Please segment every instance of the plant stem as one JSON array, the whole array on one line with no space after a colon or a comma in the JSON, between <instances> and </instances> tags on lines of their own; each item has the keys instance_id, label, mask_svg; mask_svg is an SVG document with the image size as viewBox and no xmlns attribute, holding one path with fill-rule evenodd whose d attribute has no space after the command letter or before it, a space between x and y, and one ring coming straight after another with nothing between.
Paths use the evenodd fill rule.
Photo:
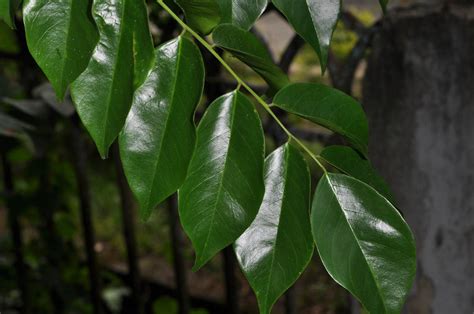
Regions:
<instances>
[{"instance_id":1,"label":"plant stem","mask_svg":"<svg viewBox=\"0 0 474 314\"><path fill-rule=\"evenodd\" d=\"M287 135L290 139L294 140L317 164L323 171L325 173L327 172L325 168L312 151L294 135L289 131L271 109L269 104L268 104L247 84L215 50L208 42L177 16L164 2L163 0L157 0L158 4L166 11L170 14L170 15L184 30L188 32L214 56L231 75L237 81L238 85L243 87L248 93L254 97L257 101L277 123Z\"/></svg>"}]
</instances>

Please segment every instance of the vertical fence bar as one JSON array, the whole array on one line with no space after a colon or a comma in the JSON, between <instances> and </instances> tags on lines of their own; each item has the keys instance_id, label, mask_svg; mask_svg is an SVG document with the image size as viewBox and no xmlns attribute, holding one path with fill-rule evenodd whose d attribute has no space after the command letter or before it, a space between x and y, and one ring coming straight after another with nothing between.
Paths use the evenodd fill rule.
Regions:
<instances>
[{"instance_id":1,"label":"vertical fence bar","mask_svg":"<svg viewBox=\"0 0 474 314\"><path fill-rule=\"evenodd\" d=\"M190 311L190 301L187 283L187 278L186 267L183 254L183 234L180 228L178 213L177 195L175 194L168 199L168 206L169 219L171 242L173 254L173 263L177 292L177 296L179 308L179 314L188 314Z\"/></svg>"},{"instance_id":2,"label":"vertical fence bar","mask_svg":"<svg viewBox=\"0 0 474 314\"><path fill-rule=\"evenodd\" d=\"M224 266L225 281L226 289L226 298L227 314L239 314L239 287L236 276L236 270L237 266L236 264L236 260L232 246L229 246L223 250Z\"/></svg>"},{"instance_id":3,"label":"vertical fence bar","mask_svg":"<svg viewBox=\"0 0 474 314\"><path fill-rule=\"evenodd\" d=\"M124 235L127 253L128 268L129 274L129 283L131 291L131 306L134 310L134 313L139 314L143 312L143 308L140 291L140 274L138 262L138 253L136 241L135 220L134 206L133 197L125 177L119 153L118 145L116 142L112 147L113 151L112 153L117 177L116 179L120 194L122 214L123 228Z\"/></svg>"},{"instance_id":4,"label":"vertical fence bar","mask_svg":"<svg viewBox=\"0 0 474 314\"><path fill-rule=\"evenodd\" d=\"M87 263L89 274L90 296L94 314L98 314L102 313L102 308L100 271L94 246L96 241L91 212L90 186L87 174L87 158L83 140L81 136L81 131L77 117L73 117L71 123L71 139L72 159L77 185L79 199L84 241L87 259Z\"/></svg>"},{"instance_id":5,"label":"vertical fence bar","mask_svg":"<svg viewBox=\"0 0 474 314\"><path fill-rule=\"evenodd\" d=\"M14 181L11 166L6 155L7 154L1 154L2 165L3 169L3 180L7 211L8 209L8 221L11 234L15 259L14 263L15 267L18 287L21 293L22 305L22 313L27 314L31 313L30 308L30 299L28 285L28 271L24 261L23 244L23 239L17 209L12 206L9 199L14 195Z\"/></svg>"}]
</instances>

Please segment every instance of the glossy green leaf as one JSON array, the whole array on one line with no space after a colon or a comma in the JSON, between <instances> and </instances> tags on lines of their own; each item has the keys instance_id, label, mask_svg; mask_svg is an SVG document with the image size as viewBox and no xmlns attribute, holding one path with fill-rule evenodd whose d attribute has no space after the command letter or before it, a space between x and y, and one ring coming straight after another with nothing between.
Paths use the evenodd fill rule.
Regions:
<instances>
[{"instance_id":1,"label":"glossy green leaf","mask_svg":"<svg viewBox=\"0 0 474 314\"><path fill-rule=\"evenodd\" d=\"M240 60L248 65L262 77L269 85L271 89L270 93L275 93L282 88L290 83L287 76L279 67L274 64L270 55L266 48L259 40L256 36L249 32L230 24L222 24L215 29L213 33L213 39L215 44L219 47L228 51Z\"/></svg>"},{"instance_id":2,"label":"glossy green leaf","mask_svg":"<svg viewBox=\"0 0 474 314\"><path fill-rule=\"evenodd\" d=\"M369 185L375 189L394 205L394 198L386 182L376 171L368 160L364 158L350 147L342 146L331 146L326 148L321 152L320 157L333 166L342 172L359 180Z\"/></svg>"},{"instance_id":3,"label":"glossy green leaf","mask_svg":"<svg viewBox=\"0 0 474 314\"><path fill-rule=\"evenodd\" d=\"M264 168L265 178L265 192L262 204L256 217L252 224L236 242L235 249L238 260L245 275L256 294L259 303L260 313L265 314L270 313L272 307L275 302L296 280L304 270L311 259L314 246L312 237L309 215L310 199L310 175L306 162L300 152L290 144L286 144L275 151L266 159Z\"/></svg>"},{"instance_id":4,"label":"glossy green leaf","mask_svg":"<svg viewBox=\"0 0 474 314\"><path fill-rule=\"evenodd\" d=\"M0 3L0 21L2 21L3 20L6 24L12 28L15 28L15 21L14 23L15 11L18 9L20 1L18 0L1 0Z\"/></svg>"},{"instance_id":5,"label":"glossy green leaf","mask_svg":"<svg viewBox=\"0 0 474 314\"><path fill-rule=\"evenodd\" d=\"M341 0L306 0L319 43L320 51L320 58L323 71L326 66L331 40L338 21L339 15L341 8Z\"/></svg>"},{"instance_id":6,"label":"glossy green leaf","mask_svg":"<svg viewBox=\"0 0 474 314\"><path fill-rule=\"evenodd\" d=\"M63 99L67 88L86 68L98 39L98 35L90 15L90 8L91 2L71 0L25 0L23 12L26 36L30 52L53 86L59 99Z\"/></svg>"},{"instance_id":7,"label":"glossy green leaf","mask_svg":"<svg viewBox=\"0 0 474 314\"><path fill-rule=\"evenodd\" d=\"M368 138L368 123L364 112L361 106L356 100L340 91L321 84L303 83L297 83L288 86L281 90L275 97L273 102L277 106L289 112L300 116L327 128L346 137L355 148L365 155L367 155Z\"/></svg>"},{"instance_id":8,"label":"glossy green leaf","mask_svg":"<svg viewBox=\"0 0 474 314\"><path fill-rule=\"evenodd\" d=\"M94 140L102 157L106 157L110 146L114 141L121 130L131 106L134 92L144 81L152 65L154 54L153 46L148 27L147 9L143 0L118 0L113 2L106 0L94 0L93 15L99 31L100 39L94 51L91 59L86 69L73 84L71 90L76 107L82 121Z\"/></svg>"},{"instance_id":9,"label":"glossy green leaf","mask_svg":"<svg viewBox=\"0 0 474 314\"><path fill-rule=\"evenodd\" d=\"M216 0L174 0L180 7L183 11L185 15L188 25L195 30L205 35L211 32L221 19L220 9L219 5Z\"/></svg>"},{"instance_id":10,"label":"glossy green leaf","mask_svg":"<svg viewBox=\"0 0 474 314\"><path fill-rule=\"evenodd\" d=\"M285 17L295 30L307 43L311 45L318 54L323 72L325 71L328 57L329 46L338 17L341 5L340 0L273 0L274 4Z\"/></svg>"},{"instance_id":11,"label":"glossy green leaf","mask_svg":"<svg viewBox=\"0 0 474 314\"><path fill-rule=\"evenodd\" d=\"M251 0L253 1L245 0L217 0L220 6L222 15L222 23L229 23L239 27L246 30L249 30L263 13L264 12L269 1L267 0Z\"/></svg>"},{"instance_id":12,"label":"glossy green leaf","mask_svg":"<svg viewBox=\"0 0 474 314\"><path fill-rule=\"evenodd\" d=\"M192 241L196 254L195 271L201 267L219 251L234 242L250 225L256 215L261 203L264 191L263 174L264 152L264 140L262 126L258 115L255 109L248 99L240 92L232 92L217 99L208 109L199 125L197 132L197 145L190 164L188 176L179 192L179 209L181 221L185 231Z\"/></svg>"},{"instance_id":13,"label":"glossy green leaf","mask_svg":"<svg viewBox=\"0 0 474 314\"><path fill-rule=\"evenodd\" d=\"M133 104L124 128L120 136L120 151L124 170L131 188L140 204L142 217L148 218L152 209L177 190L183 184L195 144L195 127L193 121L194 111L201 98L204 82L204 64L198 48L192 41L182 36L163 45L157 49L155 65L143 85L135 92Z\"/></svg>"},{"instance_id":14,"label":"glossy green leaf","mask_svg":"<svg viewBox=\"0 0 474 314\"><path fill-rule=\"evenodd\" d=\"M407 294L413 283L416 267L415 245L413 236L408 226L396 209L374 189L357 179L340 174L325 174L318 185L313 202L311 218L313 236L321 259L325 267L334 280L351 292L363 305L370 313L385 314L394 314L400 312Z\"/></svg>"}]
</instances>

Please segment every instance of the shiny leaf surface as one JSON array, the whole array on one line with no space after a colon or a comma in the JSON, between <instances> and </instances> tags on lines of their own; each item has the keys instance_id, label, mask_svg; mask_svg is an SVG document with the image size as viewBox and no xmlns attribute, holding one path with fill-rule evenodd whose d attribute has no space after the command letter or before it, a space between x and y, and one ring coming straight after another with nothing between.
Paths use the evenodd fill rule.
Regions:
<instances>
[{"instance_id":1,"label":"shiny leaf surface","mask_svg":"<svg viewBox=\"0 0 474 314\"><path fill-rule=\"evenodd\" d=\"M53 86L59 99L63 99L67 88L86 68L98 39L98 35L90 15L91 2L87 1L65 0L26 0L24 5L23 14L27 41L30 52Z\"/></svg>"},{"instance_id":2,"label":"shiny leaf surface","mask_svg":"<svg viewBox=\"0 0 474 314\"><path fill-rule=\"evenodd\" d=\"M299 151L290 144L286 144L275 151L266 159L264 168L265 178L265 192L262 204L256 217L252 224L236 242L235 249L240 265L250 284L255 292L259 303L260 313L265 314L270 313L272 307L275 302L296 280L304 270L312 257L314 245L312 240L309 216L310 175L306 162Z\"/></svg>"},{"instance_id":3,"label":"shiny leaf surface","mask_svg":"<svg viewBox=\"0 0 474 314\"><path fill-rule=\"evenodd\" d=\"M195 271L202 266L219 251L234 242L249 226L254 219L260 206L264 191L263 174L264 152L264 140L262 126L256 110L247 98L239 92L232 92L217 99L208 109L199 125L197 132L197 145L190 164L188 176L179 192L179 209L181 221L185 231L192 241L196 254Z\"/></svg>"},{"instance_id":4,"label":"shiny leaf surface","mask_svg":"<svg viewBox=\"0 0 474 314\"><path fill-rule=\"evenodd\" d=\"M334 280L351 292L364 306L371 313L390 314L400 313L402 306L414 280L416 265L415 246L413 236L407 224L393 206L372 188L359 180L340 174L328 174L323 177L318 185L313 202L311 218L313 236L321 259L325 267Z\"/></svg>"},{"instance_id":5,"label":"shiny leaf surface","mask_svg":"<svg viewBox=\"0 0 474 314\"><path fill-rule=\"evenodd\" d=\"M219 5L216 0L174 0L180 7L183 11L185 15L188 25L195 30L205 35L211 32L221 19L220 9Z\"/></svg>"},{"instance_id":6,"label":"shiny leaf surface","mask_svg":"<svg viewBox=\"0 0 474 314\"><path fill-rule=\"evenodd\" d=\"M331 146L326 148L321 152L320 157L333 166L342 172L359 180L371 186L386 198L393 204L395 204L393 196L388 186L383 178L377 173L368 160L362 157L355 151L352 148L344 146Z\"/></svg>"},{"instance_id":7,"label":"shiny leaf surface","mask_svg":"<svg viewBox=\"0 0 474 314\"><path fill-rule=\"evenodd\" d=\"M320 84L302 83L297 83L288 86L281 90L274 98L274 104L280 108L316 123L346 137L355 148L365 155L367 155L368 138L368 123L364 112L361 106L356 100L340 91Z\"/></svg>"},{"instance_id":8,"label":"shiny leaf surface","mask_svg":"<svg viewBox=\"0 0 474 314\"><path fill-rule=\"evenodd\" d=\"M15 28L15 21L14 23L15 12L18 8L20 1L18 0L1 0L0 3L0 21L4 21L6 24L12 28Z\"/></svg>"},{"instance_id":9,"label":"shiny leaf surface","mask_svg":"<svg viewBox=\"0 0 474 314\"><path fill-rule=\"evenodd\" d=\"M239 27L246 30L249 30L264 11L269 1L267 0L251 0L253 1L245 0L217 0L220 6L222 15L222 23L229 23Z\"/></svg>"},{"instance_id":10,"label":"shiny leaf surface","mask_svg":"<svg viewBox=\"0 0 474 314\"><path fill-rule=\"evenodd\" d=\"M319 43L320 51L320 57L323 69L327 63L328 53L333 33L336 27L341 7L341 0L306 0Z\"/></svg>"},{"instance_id":11,"label":"shiny leaf surface","mask_svg":"<svg viewBox=\"0 0 474 314\"><path fill-rule=\"evenodd\" d=\"M94 140L102 157L106 158L110 146L113 142L122 128L132 103L134 91L145 79L154 59L154 51L148 27L147 11L143 0L94 0L93 15L99 31L100 39L94 51L91 59L86 69L73 84L71 90L74 102L81 119Z\"/></svg>"},{"instance_id":12,"label":"shiny leaf surface","mask_svg":"<svg viewBox=\"0 0 474 314\"><path fill-rule=\"evenodd\" d=\"M195 144L195 127L193 121L194 111L201 98L204 81L204 64L198 48L188 38L180 37L165 44L157 49L155 65L142 86L135 92L133 104L124 128L120 136L120 149L122 162L129 184L140 204L142 217L147 218L154 207L178 190L185 178L187 170Z\"/></svg>"},{"instance_id":13,"label":"shiny leaf surface","mask_svg":"<svg viewBox=\"0 0 474 314\"><path fill-rule=\"evenodd\" d=\"M224 24L217 27L213 33L213 39L215 44L219 47L228 51L238 59L245 63L260 75L269 85L271 89L270 93L274 94L289 83L288 77L286 75L280 68L273 63L270 55L264 45L260 42L256 36L249 32L230 24Z\"/></svg>"},{"instance_id":14,"label":"shiny leaf surface","mask_svg":"<svg viewBox=\"0 0 474 314\"><path fill-rule=\"evenodd\" d=\"M332 32L335 24L340 6L340 0L273 0L274 4L282 14L286 17L288 21L299 35L309 44L310 44L317 53L319 57L322 69L325 70L328 56L328 45L332 36Z\"/></svg>"}]
</instances>

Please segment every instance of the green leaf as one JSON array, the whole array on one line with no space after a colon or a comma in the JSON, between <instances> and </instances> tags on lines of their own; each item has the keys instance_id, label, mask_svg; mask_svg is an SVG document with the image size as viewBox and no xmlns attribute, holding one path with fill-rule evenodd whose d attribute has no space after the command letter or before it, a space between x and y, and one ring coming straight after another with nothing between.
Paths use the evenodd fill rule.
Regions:
<instances>
[{"instance_id":1,"label":"green leaf","mask_svg":"<svg viewBox=\"0 0 474 314\"><path fill-rule=\"evenodd\" d=\"M204 82L204 64L198 47L190 40L181 36L157 48L155 65L143 85L135 92L133 104L124 128L120 136L120 152L123 165L129 184L141 206L141 213L144 218L149 217L152 209L177 190L183 184L195 144L195 127L193 121L194 111L201 98Z\"/></svg>"},{"instance_id":2,"label":"green leaf","mask_svg":"<svg viewBox=\"0 0 474 314\"><path fill-rule=\"evenodd\" d=\"M359 180L340 174L326 174L318 185L313 202L311 218L313 236L321 259L325 267L334 280L351 292L363 305L370 313L385 314L400 313L403 304L413 282L416 268L415 243L409 227L395 208L383 197L372 188Z\"/></svg>"},{"instance_id":3,"label":"green leaf","mask_svg":"<svg viewBox=\"0 0 474 314\"><path fill-rule=\"evenodd\" d=\"M338 21L339 15L341 8L341 0L306 0L319 43L321 65L324 73L325 66L326 67L331 40Z\"/></svg>"},{"instance_id":4,"label":"green leaf","mask_svg":"<svg viewBox=\"0 0 474 314\"><path fill-rule=\"evenodd\" d=\"M279 9L296 31L307 43L311 45L318 54L323 72L324 72L327 64L329 46L337 21L341 6L340 0L273 0L274 5Z\"/></svg>"},{"instance_id":5,"label":"green leaf","mask_svg":"<svg viewBox=\"0 0 474 314\"><path fill-rule=\"evenodd\" d=\"M273 62L269 53L263 44L251 33L230 24L224 24L217 27L213 33L213 39L215 44L219 47L232 53L233 55L256 71L269 85L271 89L270 93L275 93L282 88L290 83L286 74L277 66Z\"/></svg>"},{"instance_id":6,"label":"green leaf","mask_svg":"<svg viewBox=\"0 0 474 314\"><path fill-rule=\"evenodd\" d=\"M214 0L174 0L180 7L183 11L185 15L188 25L195 30L205 35L209 34L220 21L221 20L220 9L219 4Z\"/></svg>"},{"instance_id":7,"label":"green leaf","mask_svg":"<svg viewBox=\"0 0 474 314\"><path fill-rule=\"evenodd\" d=\"M362 154L367 155L368 137L368 123L364 112L361 106L356 100L340 91L320 84L304 83L297 83L288 86L281 90L275 97L273 102L277 106L289 112L300 116L327 128L346 137L355 148L359 150Z\"/></svg>"},{"instance_id":8,"label":"green leaf","mask_svg":"<svg viewBox=\"0 0 474 314\"><path fill-rule=\"evenodd\" d=\"M387 7L389 0L379 0L379 2L381 6L384 13L386 13Z\"/></svg>"},{"instance_id":9,"label":"green leaf","mask_svg":"<svg viewBox=\"0 0 474 314\"><path fill-rule=\"evenodd\" d=\"M53 86L59 99L63 99L67 88L86 68L98 39L98 34L89 14L91 1L61 0L25 0L23 12L26 36L29 49L32 55Z\"/></svg>"},{"instance_id":10,"label":"green leaf","mask_svg":"<svg viewBox=\"0 0 474 314\"><path fill-rule=\"evenodd\" d=\"M260 119L254 107L242 93L235 91L219 98L210 106L199 125L197 132L197 145L190 164L188 176L179 192L179 208L181 221L185 231L190 238L196 251L196 259L194 270L199 269L219 251L232 243L248 228L255 217L262 200L264 190L263 175L264 151L264 138Z\"/></svg>"},{"instance_id":11,"label":"green leaf","mask_svg":"<svg viewBox=\"0 0 474 314\"><path fill-rule=\"evenodd\" d=\"M147 10L143 0L119 0L112 2L105 0L94 0L93 15L99 30L100 38L87 68L72 85L71 92L78 112L84 124L94 140L102 157L107 158L108 149L122 129L131 106L134 92L145 79L154 59L154 50L148 26Z\"/></svg>"},{"instance_id":12,"label":"green leaf","mask_svg":"<svg viewBox=\"0 0 474 314\"><path fill-rule=\"evenodd\" d=\"M0 21L3 20L7 25L13 29L15 28L15 21L14 23L15 15L15 11L18 9L20 2L19 0L1 0L0 3Z\"/></svg>"},{"instance_id":13,"label":"green leaf","mask_svg":"<svg viewBox=\"0 0 474 314\"><path fill-rule=\"evenodd\" d=\"M243 29L248 30L252 27L257 20L264 12L269 1L267 0L254 0L250 1L248 0L217 0L220 6L222 14L222 23L230 23L239 27Z\"/></svg>"},{"instance_id":14,"label":"green leaf","mask_svg":"<svg viewBox=\"0 0 474 314\"><path fill-rule=\"evenodd\" d=\"M251 225L240 238L236 241L235 250L238 260L245 275L256 294L259 303L260 313L265 314L270 312L274 303L297 279L305 269L312 257L314 245L312 240L309 216L310 198L310 175L306 162L300 152L290 144L286 144L275 151L266 159L264 168L265 178L265 192L262 204L257 216Z\"/></svg>"},{"instance_id":15,"label":"green leaf","mask_svg":"<svg viewBox=\"0 0 474 314\"><path fill-rule=\"evenodd\" d=\"M344 146L331 146L326 148L321 152L320 157L339 170L371 186L386 198L393 204L395 204L393 196L386 182L376 171L368 160L362 157L355 151L352 148Z\"/></svg>"}]
</instances>

